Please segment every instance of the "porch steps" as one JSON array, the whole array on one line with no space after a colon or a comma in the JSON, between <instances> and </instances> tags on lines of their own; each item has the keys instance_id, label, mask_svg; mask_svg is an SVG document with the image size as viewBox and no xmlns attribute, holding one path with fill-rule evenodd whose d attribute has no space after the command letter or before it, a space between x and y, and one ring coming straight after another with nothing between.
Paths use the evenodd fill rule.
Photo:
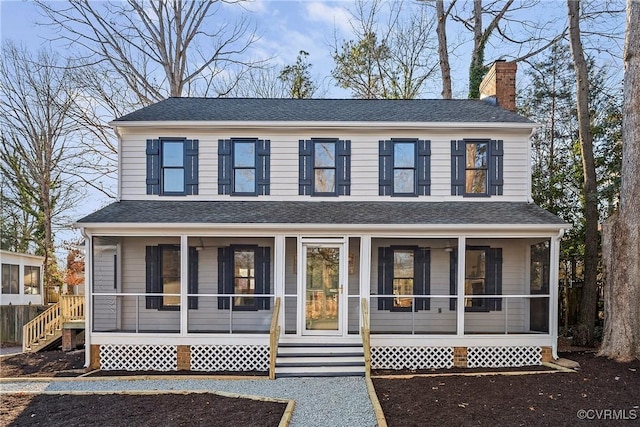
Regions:
<instances>
[{"instance_id":1,"label":"porch steps","mask_svg":"<svg viewBox=\"0 0 640 427\"><path fill-rule=\"evenodd\" d=\"M278 347L275 372L277 378L292 377L329 377L364 376L365 370L364 353L362 343L338 343L316 342L297 342L285 343L281 342Z\"/></svg>"}]
</instances>

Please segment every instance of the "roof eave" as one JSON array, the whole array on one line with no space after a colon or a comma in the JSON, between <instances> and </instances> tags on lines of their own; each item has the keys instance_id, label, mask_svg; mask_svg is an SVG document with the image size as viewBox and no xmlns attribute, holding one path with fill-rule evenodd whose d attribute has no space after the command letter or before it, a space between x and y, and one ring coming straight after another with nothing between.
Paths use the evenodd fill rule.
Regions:
<instances>
[{"instance_id":1,"label":"roof eave","mask_svg":"<svg viewBox=\"0 0 640 427\"><path fill-rule=\"evenodd\" d=\"M570 224L566 223L532 224L337 224L271 223L87 223L77 222L72 225L76 228L92 229L133 230L164 230L172 228L188 231L192 230L222 228L229 230L255 229L259 230L280 231L290 232L291 230L322 231L329 229L342 232L347 231L352 232L393 231L430 232L442 232L463 231L467 232L500 231L516 232L521 231L550 231L557 232L571 228Z\"/></svg>"},{"instance_id":2,"label":"roof eave","mask_svg":"<svg viewBox=\"0 0 640 427\"><path fill-rule=\"evenodd\" d=\"M506 122L502 121L490 122L427 122L405 121L396 122L376 121L234 121L228 121L172 120L130 121L114 120L108 124L114 128L123 127L133 128L140 127L171 128L180 127L203 128L219 127L232 128L262 128L266 127L287 128L308 128L312 127L339 128L432 128L452 129L450 128L486 129L500 127L500 128L532 130L543 125L532 122Z\"/></svg>"}]
</instances>

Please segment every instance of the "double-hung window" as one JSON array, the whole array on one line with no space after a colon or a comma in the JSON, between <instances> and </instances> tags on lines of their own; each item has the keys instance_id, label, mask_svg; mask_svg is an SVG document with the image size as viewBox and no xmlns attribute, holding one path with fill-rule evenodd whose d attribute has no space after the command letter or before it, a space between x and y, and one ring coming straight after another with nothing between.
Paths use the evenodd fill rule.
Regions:
<instances>
[{"instance_id":1,"label":"double-hung window","mask_svg":"<svg viewBox=\"0 0 640 427\"><path fill-rule=\"evenodd\" d=\"M495 311L502 311L502 298L473 298L474 295L502 295L502 249L483 246L467 246L465 254L464 278L464 301L465 311L478 311L482 312ZM457 249L450 254L450 295L457 295ZM457 302L453 298L450 302L450 310L455 310Z\"/></svg>"},{"instance_id":2,"label":"double-hung window","mask_svg":"<svg viewBox=\"0 0 640 427\"><path fill-rule=\"evenodd\" d=\"M379 142L379 194L395 196L417 196L430 194L430 141L411 139L392 139Z\"/></svg>"},{"instance_id":3,"label":"double-hung window","mask_svg":"<svg viewBox=\"0 0 640 427\"><path fill-rule=\"evenodd\" d=\"M41 293L40 288L40 267L36 266L24 266L24 293L28 295L37 295Z\"/></svg>"},{"instance_id":4,"label":"double-hung window","mask_svg":"<svg viewBox=\"0 0 640 427\"><path fill-rule=\"evenodd\" d=\"M499 140L479 139L466 139L462 140L451 141L451 194L469 197L484 197L503 194L503 141Z\"/></svg>"},{"instance_id":5,"label":"double-hung window","mask_svg":"<svg viewBox=\"0 0 640 427\"><path fill-rule=\"evenodd\" d=\"M350 195L350 155L351 141L326 138L303 140L299 141L299 195L328 196Z\"/></svg>"},{"instance_id":6,"label":"double-hung window","mask_svg":"<svg viewBox=\"0 0 640 427\"><path fill-rule=\"evenodd\" d=\"M156 246L147 246L145 259L146 265L146 294L163 294L159 296L146 296L146 309L180 310L181 278L183 273L181 267L181 255L180 246L167 244ZM188 294L198 294L198 253L195 247L189 247L188 258ZM197 309L198 303L196 295L188 298L188 309Z\"/></svg>"},{"instance_id":7,"label":"double-hung window","mask_svg":"<svg viewBox=\"0 0 640 427\"><path fill-rule=\"evenodd\" d=\"M147 140L146 154L147 158L147 168L146 189L148 194L175 196L198 194L198 140L191 140L184 138L162 138Z\"/></svg>"},{"instance_id":8,"label":"double-hung window","mask_svg":"<svg viewBox=\"0 0 640 427\"><path fill-rule=\"evenodd\" d=\"M378 296L378 309L394 311L430 310L430 302L428 298L420 297L412 297L412 295L430 295L430 252L429 248L391 246L391 247L378 247Z\"/></svg>"},{"instance_id":9,"label":"double-hung window","mask_svg":"<svg viewBox=\"0 0 640 427\"><path fill-rule=\"evenodd\" d=\"M268 195L270 190L269 186L270 164L270 141L251 138L236 138L225 140L219 140L218 151L218 193L239 196L247 196Z\"/></svg>"},{"instance_id":10,"label":"double-hung window","mask_svg":"<svg viewBox=\"0 0 640 427\"><path fill-rule=\"evenodd\" d=\"M19 294L19 272L20 266L12 264L2 264L2 294Z\"/></svg>"},{"instance_id":11,"label":"double-hung window","mask_svg":"<svg viewBox=\"0 0 640 427\"><path fill-rule=\"evenodd\" d=\"M232 309L236 311L266 310L270 308L271 297L261 295L269 294L271 288L270 247L248 246L231 246L218 248L218 294L233 294L233 296L218 296L218 309Z\"/></svg>"}]
</instances>

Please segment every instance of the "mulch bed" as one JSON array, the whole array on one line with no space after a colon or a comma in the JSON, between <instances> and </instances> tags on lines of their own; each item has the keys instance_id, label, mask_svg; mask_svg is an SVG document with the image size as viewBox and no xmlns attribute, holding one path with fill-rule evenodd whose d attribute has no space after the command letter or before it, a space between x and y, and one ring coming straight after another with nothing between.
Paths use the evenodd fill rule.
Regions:
<instances>
[{"instance_id":1,"label":"mulch bed","mask_svg":"<svg viewBox=\"0 0 640 427\"><path fill-rule=\"evenodd\" d=\"M14 426L67 426L71 427L91 425L132 426L161 425L166 426L200 425L204 426L221 425L233 427L258 426L278 426L287 404L282 403L221 396L209 393L191 393L192 394L124 395L115 394L99 395L41 395L13 394L3 395L0 399L0 424ZM59 377L79 376L84 373L85 354L83 350L67 353L55 351L7 356L0 358L0 377L10 378ZM211 375L211 373L199 373L187 371L169 372L151 372L111 371L99 373L105 376L120 375L183 375L192 374Z\"/></svg>"},{"instance_id":2,"label":"mulch bed","mask_svg":"<svg viewBox=\"0 0 640 427\"><path fill-rule=\"evenodd\" d=\"M416 377L409 379L372 379L389 426L458 425L539 425L574 426L587 416L589 425L620 423L640 424L640 361L621 363L598 357L592 352L565 353L560 356L580 362L582 368L576 373L561 373L513 376L464 376Z\"/></svg>"},{"instance_id":3,"label":"mulch bed","mask_svg":"<svg viewBox=\"0 0 640 427\"><path fill-rule=\"evenodd\" d=\"M57 350L53 351L46 351L28 354L26 353L0 357L0 377L60 377L79 376L84 372L72 372L78 370L83 370L85 361L85 354L84 350L73 351L67 353Z\"/></svg>"},{"instance_id":4,"label":"mulch bed","mask_svg":"<svg viewBox=\"0 0 640 427\"><path fill-rule=\"evenodd\" d=\"M8 426L86 426L90 425L119 426L225 426L237 427L260 426L278 426L286 407L284 403L260 401L248 399L225 397L207 393L198 394L120 395L116 394L102 395L3 395L0 404L0 420Z\"/></svg>"}]
</instances>

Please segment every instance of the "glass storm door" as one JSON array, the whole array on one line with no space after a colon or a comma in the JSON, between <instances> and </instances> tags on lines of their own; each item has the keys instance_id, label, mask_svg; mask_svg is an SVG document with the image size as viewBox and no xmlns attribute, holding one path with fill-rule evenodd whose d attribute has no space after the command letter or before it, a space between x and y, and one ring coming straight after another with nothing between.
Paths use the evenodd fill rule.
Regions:
<instances>
[{"instance_id":1,"label":"glass storm door","mask_svg":"<svg viewBox=\"0 0 640 427\"><path fill-rule=\"evenodd\" d=\"M342 309L342 286L341 282L342 250L342 245L303 245L303 264L305 271L303 277L304 299L304 323L303 334L308 335L340 335L342 331L341 313Z\"/></svg>"}]
</instances>

